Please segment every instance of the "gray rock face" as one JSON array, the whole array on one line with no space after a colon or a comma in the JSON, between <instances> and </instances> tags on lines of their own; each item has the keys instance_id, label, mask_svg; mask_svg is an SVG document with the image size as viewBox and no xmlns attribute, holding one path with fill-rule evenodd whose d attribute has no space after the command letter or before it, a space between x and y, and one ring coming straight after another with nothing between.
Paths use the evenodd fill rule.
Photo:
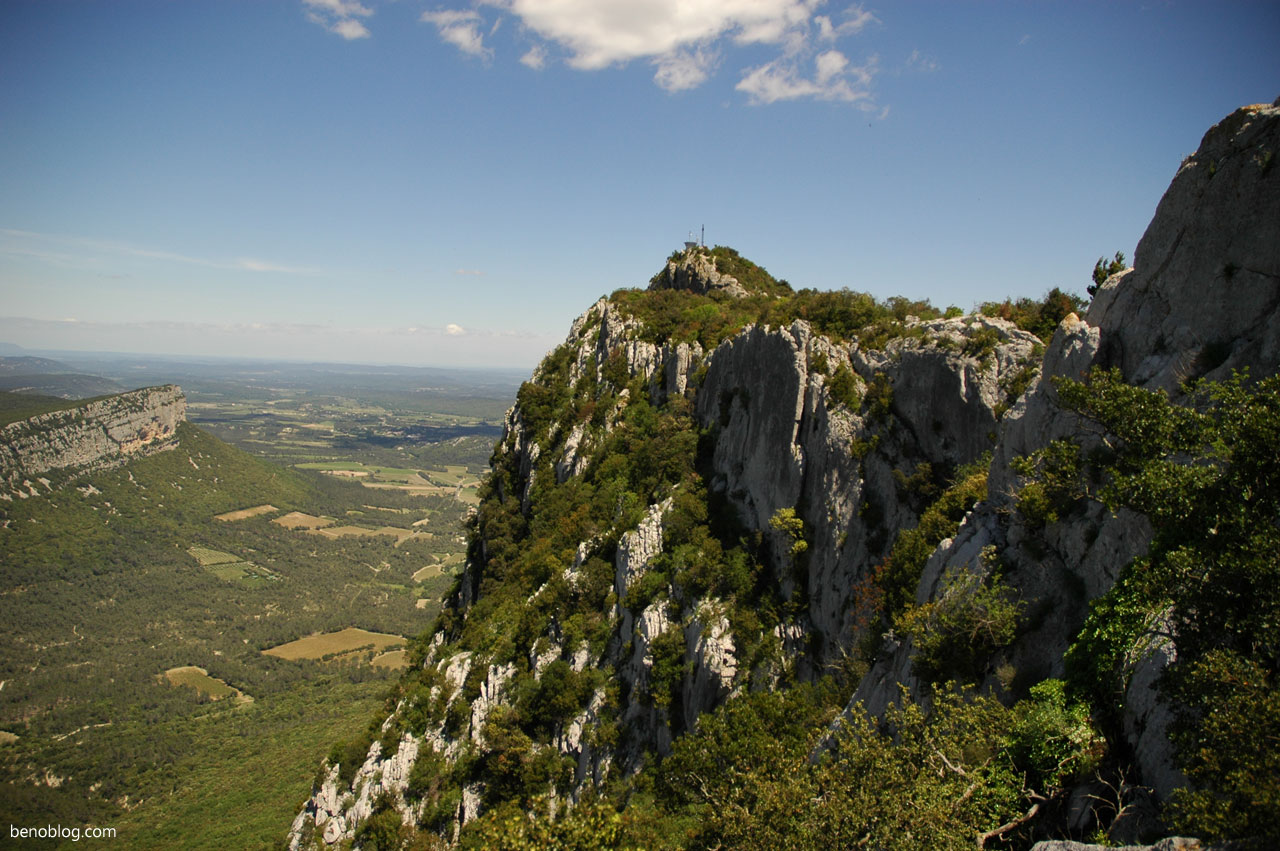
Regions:
<instances>
[{"instance_id":1,"label":"gray rock face","mask_svg":"<svg viewBox=\"0 0 1280 851\"><path fill-rule=\"evenodd\" d=\"M1178 395L1181 381L1202 376L1218 379L1247 366L1255 377L1275 373L1280 366L1280 170L1271 167L1271 152L1280 146L1280 105L1242 108L1208 131L1198 151L1182 163L1137 250L1135 267L1113 276L1101 286L1084 318L1066 316L1045 352L1041 376L1002 421L989 478L988 500L971 514L960 534L939 546L916 593L919 600L932 599L939 574L970 563L975 540L997 544L1007 569L1005 578L1042 617L1011 649L1010 662L1027 681L1063 675L1062 656L1082 624L1089 601L1110 589L1122 568L1147 549L1152 531L1144 518L1125 509L1113 515L1096 503L1040 532L1024 527L1012 505L1021 483L1010 463L1064 437L1090 444L1092 433L1059 407L1052 377L1079 379L1095 367L1118 367L1129 383ZM1167 728L1170 713L1156 703L1150 687L1173 653L1167 643L1156 642L1130 675L1124 722L1143 781L1162 795L1184 782L1172 764ZM869 707L894 696L868 688ZM887 671L872 668L871 681L888 683Z\"/></svg>"},{"instance_id":2,"label":"gray rock face","mask_svg":"<svg viewBox=\"0 0 1280 851\"><path fill-rule=\"evenodd\" d=\"M679 258L669 260L666 266L651 282L650 289L680 289L702 294L720 292L740 298L749 294L736 278L719 272L713 258L702 249L697 247L686 249Z\"/></svg>"},{"instance_id":3,"label":"gray rock face","mask_svg":"<svg viewBox=\"0 0 1280 851\"><path fill-rule=\"evenodd\" d=\"M670 498L656 505L651 506L646 516L634 531L624 534L618 545L615 561L615 590L620 606L625 604L628 587L643 574L650 562L662 549L663 517L673 504Z\"/></svg>"},{"instance_id":4,"label":"gray rock face","mask_svg":"<svg viewBox=\"0 0 1280 851\"><path fill-rule=\"evenodd\" d=\"M1170 837L1150 845L1129 845L1119 846L1090 844L1067 840L1040 841L1032 847L1032 851L1214 851L1215 846L1205 846L1198 839L1183 837Z\"/></svg>"},{"instance_id":5,"label":"gray rock face","mask_svg":"<svg viewBox=\"0 0 1280 851\"><path fill-rule=\"evenodd\" d=\"M1236 111L1206 132L1197 151L1182 163L1136 250L1133 272L1109 280L1097 293L1085 319L1101 332L1103 365L1120 367L1130 382L1174 392L1181 380L1205 374L1215 378L1228 376L1233 369L1273 372L1280 359L1280 328L1274 320L1280 307L1280 171L1272 161L1280 141L1280 101L1272 105L1253 105Z\"/></svg>"},{"instance_id":6,"label":"gray rock face","mask_svg":"<svg viewBox=\"0 0 1280 851\"><path fill-rule=\"evenodd\" d=\"M796 321L788 329L748 328L712 353L697 401L698 420L716 432L712 486L726 493L746 526L775 539L775 571L785 594L795 588L786 541L770 528L770 520L780 509L795 508L807 529L808 624L830 656L853 640L852 597L854 586L891 547L894 530L914 526L918 516L902 481L923 463L942 471L976 460L992 443L1000 406L1011 403L1006 388L1015 374L1031 366L1038 340L1003 320L969 317L911 324L911 335L890 341L882 352L843 347L815 334L806 322ZM832 373L843 364L860 376L863 391L877 375L893 389L887 410L853 409L830 396L827 373L811 372L811 364L820 355ZM991 335L991 350L982 358L964 353L967 343L981 334Z\"/></svg>"},{"instance_id":7,"label":"gray rock face","mask_svg":"<svg viewBox=\"0 0 1280 851\"><path fill-rule=\"evenodd\" d=\"M97 469L122 463L131 456L164 448L181 422L185 421L186 401L179 386L168 385L142 389L92 402L70 409L43 414L5 426L0 432L0 478L8 490L17 491L23 480L56 469Z\"/></svg>"}]
</instances>

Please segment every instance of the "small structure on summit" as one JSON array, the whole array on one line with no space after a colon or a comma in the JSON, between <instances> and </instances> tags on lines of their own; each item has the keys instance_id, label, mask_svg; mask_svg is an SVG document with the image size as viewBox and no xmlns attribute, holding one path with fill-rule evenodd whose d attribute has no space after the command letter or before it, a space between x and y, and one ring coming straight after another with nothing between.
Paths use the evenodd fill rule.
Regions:
<instances>
[{"instance_id":1,"label":"small structure on summit","mask_svg":"<svg viewBox=\"0 0 1280 851\"><path fill-rule=\"evenodd\" d=\"M694 236L692 231L689 232L688 237L684 244L686 253L690 252L696 248L700 247L705 248L705 224L701 229L701 235L698 240L694 240Z\"/></svg>"}]
</instances>

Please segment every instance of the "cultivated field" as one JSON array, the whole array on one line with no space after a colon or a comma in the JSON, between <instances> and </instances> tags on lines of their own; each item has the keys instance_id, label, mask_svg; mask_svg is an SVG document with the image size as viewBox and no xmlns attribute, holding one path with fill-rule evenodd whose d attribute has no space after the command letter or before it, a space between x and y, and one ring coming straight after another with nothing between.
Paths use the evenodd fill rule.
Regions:
<instances>
[{"instance_id":1,"label":"cultivated field","mask_svg":"<svg viewBox=\"0 0 1280 851\"><path fill-rule=\"evenodd\" d=\"M287 529L316 529L331 525L336 522L331 518L313 516L296 510L271 521Z\"/></svg>"},{"instance_id":2,"label":"cultivated field","mask_svg":"<svg viewBox=\"0 0 1280 851\"><path fill-rule=\"evenodd\" d=\"M202 566L207 567L220 564L234 563L243 561L239 556L203 547L193 546L186 551Z\"/></svg>"},{"instance_id":3,"label":"cultivated field","mask_svg":"<svg viewBox=\"0 0 1280 851\"><path fill-rule=\"evenodd\" d=\"M407 529L386 526L375 529L349 525L310 529L310 534L320 535L328 538L388 536L394 538L397 546L409 539L415 537L421 537L421 533L417 533Z\"/></svg>"},{"instance_id":4,"label":"cultivated field","mask_svg":"<svg viewBox=\"0 0 1280 851\"><path fill-rule=\"evenodd\" d=\"M262 505L221 514L215 516L216 520L227 522L237 521L264 514L274 513L280 510L277 507L267 504Z\"/></svg>"},{"instance_id":5,"label":"cultivated field","mask_svg":"<svg viewBox=\"0 0 1280 851\"><path fill-rule=\"evenodd\" d=\"M237 702L252 702L252 697L245 695L237 689L228 685L220 679L210 676L205 668L195 666L181 666L168 669L163 676L172 685L192 688L216 701L233 696Z\"/></svg>"},{"instance_id":6,"label":"cultivated field","mask_svg":"<svg viewBox=\"0 0 1280 851\"><path fill-rule=\"evenodd\" d=\"M372 632L357 628L349 627L337 632L312 635L261 651L265 654L289 660L308 659L331 659L368 650L379 652L405 644L403 636Z\"/></svg>"},{"instance_id":7,"label":"cultivated field","mask_svg":"<svg viewBox=\"0 0 1280 851\"><path fill-rule=\"evenodd\" d=\"M405 650L392 650L377 655L371 662L372 666L390 669L404 669L408 667L408 652Z\"/></svg>"},{"instance_id":8,"label":"cultivated field","mask_svg":"<svg viewBox=\"0 0 1280 851\"><path fill-rule=\"evenodd\" d=\"M195 558L200 565L220 579L227 581L242 581L250 585L256 585L266 581L277 581L281 578L277 573L232 554L204 547L192 546L187 549L188 554Z\"/></svg>"}]
</instances>

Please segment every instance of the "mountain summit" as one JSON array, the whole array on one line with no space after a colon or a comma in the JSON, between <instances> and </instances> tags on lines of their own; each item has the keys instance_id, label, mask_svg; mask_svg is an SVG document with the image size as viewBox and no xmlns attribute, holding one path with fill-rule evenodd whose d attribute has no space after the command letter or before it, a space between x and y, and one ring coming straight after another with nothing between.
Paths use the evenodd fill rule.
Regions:
<instances>
[{"instance_id":1,"label":"mountain summit","mask_svg":"<svg viewBox=\"0 0 1280 851\"><path fill-rule=\"evenodd\" d=\"M1280 819L1274 693L1280 608L1276 570L1280 368L1280 179L1271 162L1280 141L1280 105L1242 108L1217 125L1179 170L1129 268L1105 281L1088 311L1062 294L961 317L901 298L880 304L866 294L796 291L730 249L693 246L672 256L647 291L623 290L592 305L517 394L472 526L468 562L444 613L419 641L389 717L331 756L290 833L290 847L395 847L410 840L476 847L1028 847L1035 839L1107 834L1115 841L1151 839L1176 826L1212 838L1272 840ZM1230 729L1255 730L1260 745L1228 760Z\"/></svg>"}]
</instances>

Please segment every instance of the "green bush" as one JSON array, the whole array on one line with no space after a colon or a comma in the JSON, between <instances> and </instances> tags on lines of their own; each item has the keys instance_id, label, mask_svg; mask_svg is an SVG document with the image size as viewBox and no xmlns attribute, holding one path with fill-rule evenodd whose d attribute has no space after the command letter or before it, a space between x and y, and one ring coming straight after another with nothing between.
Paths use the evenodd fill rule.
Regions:
<instances>
[{"instance_id":1,"label":"green bush","mask_svg":"<svg viewBox=\"0 0 1280 851\"><path fill-rule=\"evenodd\" d=\"M1018 626L1023 606L1012 589L997 579L988 582L975 572L950 572L943 580L941 595L936 599L918 606L908 606L897 619L895 626L910 638L916 650L912 663L913 671L924 681L935 684L950 680L974 683L982 678L995 651L1012 643Z\"/></svg>"},{"instance_id":2,"label":"green bush","mask_svg":"<svg viewBox=\"0 0 1280 851\"><path fill-rule=\"evenodd\" d=\"M1016 507L1030 528L1039 529L1057 522L1080 503L1086 494L1086 487L1082 478L1083 466L1079 446L1068 440L1056 440L1029 456L1015 459L1012 465L1015 472L1029 480L1018 490Z\"/></svg>"},{"instance_id":3,"label":"green bush","mask_svg":"<svg viewBox=\"0 0 1280 851\"><path fill-rule=\"evenodd\" d=\"M858 387L859 383L853 372L847 365L842 363L838 367L827 385L830 396L838 403L843 405L851 410L857 410L861 400Z\"/></svg>"},{"instance_id":4,"label":"green bush","mask_svg":"<svg viewBox=\"0 0 1280 851\"><path fill-rule=\"evenodd\" d=\"M893 392L892 381L886 373L881 372L875 374L867 388L864 400L866 404L868 418L872 420L880 420L887 419L892 410Z\"/></svg>"},{"instance_id":5,"label":"green bush","mask_svg":"<svg viewBox=\"0 0 1280 851\"><path fill-rule=\"evenodd\" d=\"M943 539L954 536L962 519L974 504L986 497L988 455L957 472L956 481L946 490L921 515L917 527L900 531L888 558L876 571L875 581L882 595L882 612L886 622L890 622L914 599L917 586L928 558Z\"/></svg>"},{"instance_id":6,"label":"green bush","mask_svg":"<svg viewBox=\"0 0 1280 851\"><path fill-rule=\"evenodd\" d=\"M1002 302L988 302L981 305L979 310L982 314L1011 321L1019 328L1033 334L1047 343L1060 323L1068 314L1081 312L1088 302L1076 295L1054 287L1038 302L1029 298L1007 299Z\"/></svg>"},{"instance_id":7,"label":"green bush","mask_svg":"<svg viewBox=\"0 0 1280 851\"><path fill-rule=\"evenodd\" d=\"M1180 828L1216 840L1252 840L1269 847L1280 841L1280 794L1275 743L1280 733L1280 709L1274 690L1280 665L1280 454L1280 376L1249 383L1246 376L1190 388L1192 406L1173 405L1165 394L1128 386L1118 371L1093 371L1086 382L1056 381L1062 405L1099 423L1111 452L1099 458L1101 486L1094 491L1113 511L1123 506L1145 514L1155 532L1148 552L1125 569L1119 582L1094 605L1067 657L1074 684L1111 711L1125 688L1130 660L1141 652L1140 640L1158 620L1178 653L1157 687L1176 712L1172 735L1177 759L1193 785L1175 800L1172 813Z\"/></svg>"},{"instance_id":8,"label":"green bush","mask_svg":"<svg viewBox=\"0 0 1280 851\"><path fill-rule=\"evenodd\" d=\"M1100 257L1096 263L1091 275L1093 283L1086 289L1090 297L1095 295L1098 288L1111 276L1127 268L1126 256L1121 252L1116 252L1113 259L1109 261L1104 257Z\"/></svg>"},{"instance_id":9,"label":"green bush","mask_svg":"<svg viewBox=\"0 0 1280 851\"><path fill-rule=\"evenodd\" d=\"M1028 783L1043 794L1069 786L1076 781L1086 779L1098 769L1106 749L1104 740L1093 724L1085 704L1067 701L1065 682L1051 678L1031 687L1029 699L1018 703L1014 708L1009 750L1014 762L1028 774Z\"/></svg>"}]
</instances>

